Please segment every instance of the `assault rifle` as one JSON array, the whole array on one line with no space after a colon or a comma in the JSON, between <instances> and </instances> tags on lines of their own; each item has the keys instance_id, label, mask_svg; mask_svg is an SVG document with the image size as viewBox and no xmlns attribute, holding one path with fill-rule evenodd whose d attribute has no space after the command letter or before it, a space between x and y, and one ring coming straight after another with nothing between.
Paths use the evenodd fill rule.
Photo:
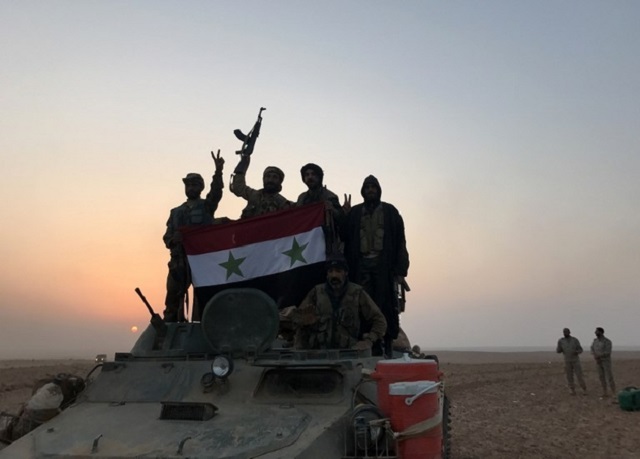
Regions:
<instances>
[{"instance_id":1,"label":"assault rifle","mask_svg":"<svg viewBox=\"0 0 640 459\"><path fill-rule=\"evenodd\" d=\"M253 152L255 144L260 132L261 122L262 124L262 118L261 113L267 108L261 107L259 111L258 117L253 127L249 133L245 135L240 129L235 129L233 132L236 137L243 142L242 148L235 153L244 156L250 156Z\"/></svg>"}]
</instances>

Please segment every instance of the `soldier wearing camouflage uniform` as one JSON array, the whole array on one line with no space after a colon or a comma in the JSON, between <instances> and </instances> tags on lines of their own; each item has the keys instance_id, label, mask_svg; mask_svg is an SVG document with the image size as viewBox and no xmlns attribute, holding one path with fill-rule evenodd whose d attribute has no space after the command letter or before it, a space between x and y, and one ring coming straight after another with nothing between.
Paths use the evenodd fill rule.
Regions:
<instances>
[{"instance_id":1,"label":"soldier wearing camouflage uniform","mask_svg":"<svg viewBox=\"0 0 640 459\"><path fill-rule=\"evenodd\" d=\"M223 191L223 181L222 174L224 162L218 149L217 157L211 152L215 165L215 172L212 178L210 190L205 199L200 198L201 193L204 189L204 181L201 175L196 173L190 173L182 180L185 186L186 202L171 210L163 240L166 246L170 251L169 271L167 279L164 318L166 322L184 321L184 301L187 290L191 283L190 274L185 252L182 246L182 235L179 230L182 227L212 224L214 220L213 216L221 199ZM194 314L198 309L194 307ZM194 317L197 321L200 317Z\"/></svg>"},{"instance_id":2,"label":"soldier wearing camouflage uniform","mask_svg":"<svg viewBox=\"0 0 640 459\"><path fill-rule=\"evenodd\" d=\"M300 171L302 180L308 188L308 190L300 194L297 200L296 205L300 206L317 202L324 202L327 216L324 228L327 248L326 253L332 253L342 251L342 245L339 238L339 232L345 218L345 212L339 201L338 196L323 185L323 181L324 173L321 167L312 163L302 166Z\"/></svg>"},{"instance_id":3,"label":"soldier wearing camouflage uniform","mask_svg":"<svg viewBox=\"0 0 640 459\"><path fill-rule=\"evenodd\" d=\"M576 395L574 379L574 373L577 378L584 395L586 395L586 385L584 381L583 374L579 357L583 350L579 341L577 338L571 336L569 328L564 328L563 333L564 337L558 340L556 351L558 353L562 353L564 357L565 367L565 372L571 395Z\"/></svg>"},{"instance_id":4,"label":"soldier wearing camouflage uniform","mask_svg":"<svg viewBox=\"0 0 640 459\"><path fill-rule=\"evenodd\" d=\"M599 376L603 392L603 397L607 397L607 381L612 394L612 395L616 396L616 389L615 382L613 377L611 364L612 342L604 336L604 329L601 327L597 327L595 331L596 337L591 346L591 352L596 362Z\"/></svg>"},{"instance_id":5,"label":"soldier wearing camouflage uniform","mask_svg":"<svg viewBox=\"0 0 640 459\"><path fill-rule=\"evenodd\" d=\"M373 344L384 336L386 329L386 320L379 309L363 288L347 281L347 264L342 256L333 256L327 262L327 283L318 285L312 289L294 313L294 322L298 327L295 338L295 347L301 349L353 349L364 350L371 349Z\"/></svg>"},{"instance_id":6,"label":"soldier wearing camouflage uniform","mask_svg":"<svg viewBox=\"0 0 640 459\"><path fill-rule=\"evenodd\" d=\"M240 161L234 172L230 186L232 193L246 200L248 205L242 210L241 219L252 217L275 211L291 207L295 204L288 200L280 194L284 178L284 174L282 170L274 166L270 166L265 169L263 173L263 188L259 190L253 189L246 184L246 174L250 161L250 156L242 156Z\"/></svg>"},{"instance_id":7,"label":"soldier wearing camouflage uniform","mask_svg":"<svg viewBox=\"0 0 640 459\"><path fill-rule=\"evenodd\" d=\"M300 194L297 200L297 206L323 201L327 203L327 206L331 211L336 221L343 218L344 212L339 202L338 196L326 188L323 184L324 173L321 167L312 163L302 166L300 171L302 180L308 188L308 190Z\"/></svg>"}]
</instances>

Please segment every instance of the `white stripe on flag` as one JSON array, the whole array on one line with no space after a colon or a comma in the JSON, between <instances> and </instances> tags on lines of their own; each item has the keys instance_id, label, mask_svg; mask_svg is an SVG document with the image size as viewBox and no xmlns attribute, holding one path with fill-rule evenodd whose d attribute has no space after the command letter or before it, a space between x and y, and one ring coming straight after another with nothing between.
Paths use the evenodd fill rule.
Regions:
<instances>
[{"instance_id":1,"label":"white stripe on flag","mask_svg":"<svg viewBox=\"0 0 640 459\"><path fill-rule=\"evenodd\" d=\"M193 287L203 287L237 282L263 276L280 273L303 266L324 261L326 249L322 227L317 227L309 231L292 236L260 242L217 252L195 255L187 255L191 269ZM304 261L295 255L301 255Z\"/></svg>"}]
</instances>

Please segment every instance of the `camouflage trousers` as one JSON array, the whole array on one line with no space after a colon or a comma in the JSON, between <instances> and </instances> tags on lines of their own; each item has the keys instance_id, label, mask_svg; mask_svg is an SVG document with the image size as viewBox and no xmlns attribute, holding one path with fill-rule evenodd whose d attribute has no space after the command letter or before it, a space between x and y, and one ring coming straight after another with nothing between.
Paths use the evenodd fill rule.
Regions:
<instances>
[{"instance_id":1,"label":"camouflage trousers","mask_svg":"<svg viewBox=\"0 0 640 459\"><path fill-rule=\"evenodd\" d=\"M574 373L576 377L580 386L584 390L586 390L586 385L584 381L583 374L580 362L577 358L576 360L565 360L565 373L569 387L572 392L575 392Z\"/></svg>"},{"instance_id":2,"label":"camouflage trousers","mask_svg":"<svg viewBox=\"0 0 640 459\"><path fill-rule=\"evenodd\" d=\"M610 358L604 359L600 359L596 361L598 372L599 377L603 392L605 396L607 392L607 381L612 394L615 395L616 393L616 388L615 383L612 372L611 360Z\"/></svg>"},{"instance_id":3,"label":"camouflage trousers","mask_svg":"<svg viewBox=\"0 0 640 459\"><path fill-rule=\"evenodd\" d=\"M177 278L176 272L170 269L167 279L166 288L165 309L163 315L165 322L180 322L184 321L184 307L186 291L185 281Z\"/></svg>"},{"instance_id":4,"label":"camouflage trousers","mask_svg":"<svg viewBox=\"0 0 640 459\"><path fill-rule=\"evenodd\" d=\"M185 260L178 257L172 257L168 265L169 269L166 286L165 309L163 315L165 322L182 322L186 321L185 312L187 292L191 284L190 272ZM192 320L200 320L199 311L194 297L193 303Z\"/></svg>"}]
</instances>

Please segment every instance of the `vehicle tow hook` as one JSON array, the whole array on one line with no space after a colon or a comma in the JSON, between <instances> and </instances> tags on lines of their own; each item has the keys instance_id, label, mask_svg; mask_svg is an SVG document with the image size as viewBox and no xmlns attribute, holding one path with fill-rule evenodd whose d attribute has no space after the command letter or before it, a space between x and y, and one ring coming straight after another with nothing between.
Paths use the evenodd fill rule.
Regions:
<instances>
[{"instance_id":1,"label":"vehicle tow hook","mask_svg":"<svg viewBox=\"0 0 640 459\"><path fill-rule=\"evenodd\" d=\"M93 444L92 446L91 453L94 454L98 452L98 446L100 438L104 435L100 434L93 440Z\"/></svg>"},{"instance_id":2,"label":"vehicle tow hook","mask_svg":"<svg viewBox=\"0 0 640 459\"><path fill-rule=\"evenodd\" d=\"M183 448L186 442L192 438L193 437L188 436L184 438L184 439L180 441L177 452L175 453L178 455L182 455L183 451Z\"/></svg>"}]
</instances>

